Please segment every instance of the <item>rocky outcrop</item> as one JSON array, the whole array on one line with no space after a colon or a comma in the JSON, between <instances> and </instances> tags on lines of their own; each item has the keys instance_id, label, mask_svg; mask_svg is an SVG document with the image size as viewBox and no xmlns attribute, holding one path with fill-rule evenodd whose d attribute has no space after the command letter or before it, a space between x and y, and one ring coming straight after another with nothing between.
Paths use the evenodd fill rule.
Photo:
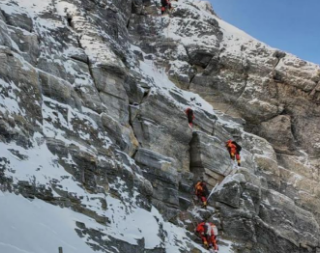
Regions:
<instances>
[{"instance_id":1,"label":"rocky outcrop","mask_svg":"<svg viewBox=\"0 0 320 253\"><path fill-rule=\"evenodd\" d=\"M229 25L214 16L210 15L206 9L195 4L188 5L179 4L174 12L169 24L165 24L164 33L167 37L180 43L188 53L188 58L179 60L178 68L175 60L178 60L178 56L173 54L169 51L163 51L158 54L161 58L166 57L171 54L169 69L170 75L181 81L182 87L200 94L217 108L228 113L239 115L247 120L248 125L254 132L268 139L279 151L287 153L287 149L274 142L281 142L292 150L294 143L298 143L312 155L317 156L317 140L312 141L311 145L303 144L310 142L310 137L307 133L319 134L315 128L318 123L318 106L317 99L319 72L318 66L299 59L291 55L269 47ZM285 137L290 139L284 143L280 140L275 140L272 133L266 133L272 128L267 125L282 117L291 118L286 124L291 130L292 136ZM186 69L188 65L198 72L187 82L189 73ZM196 47L192 43L208 36L205 44L200 43ZM210 25L211 29L206 29L206 35L202 35L203 27ZM191 19L187 21L182 19L186 15ZM191 33L186 32L184 27L188 28ZM203 62L197 60L198 55ZM186 34L189 38L185 39Z\"/></svg>"},{"instance_id":2,"label":"rocky outcrop","mask_svg":"<svg viewBox=\"0 0 320 253\"><path fill-rule=\"evenodd\" d=\"M261 130L260 135L269 140L273 145L276 150L282 153L289 152L293 150L294 150L294 137L292 133L291 126L291 120L290 116L286 115L280 115L268 121L264 122L261 123Z\"/></svg>"},{"instance_id":3,"label":"rocky outcrop","mask_svg":"<svg viewBox=\"0 0 320 253\"><path fill-rule=\"evenodd\" d=\"M214 187L217 183L222 181L226 175L227 175L231 172L232 168L228 153L225 151L224 143L215 137L209 135L199 131L195 131L193 134L193 138L191 144L191 158L190 170L199 177L205 174L207 177L205 178L211 187ZM219 157L219 159L216 158Z\"/></svg>"},{"instance_id":4,"label":"rocky outcrop","mask_svg":"<svg viewBox=\"0 0 320 253\"><path fill-rule=\"evenodd\" d=\"M105 252L204 252L193 233L195 224L203 218L214 222L220 229L219 242L221 249L231 252L317 252L319 248L319 159L318 98L320 77L318 66L303 61L289 54L268 47L219 19L207 3L200 1L175 1L175 11L168 16L159 16L159 1L67 1L3 0L0 4L0 155L1 190L17 193L29 199L37 198L54 205L66 208L90 218L75 222L73 229L94 250ZM202 210L194 199L193 184L203 176L212 192L207 210ZM227 139L234 139L243 146L241 168L234 166L225 147ZM194 128L190 130L184 110L191 106L195 112Z\"/></svg>"},{"instance_id":5,"label":"rocky outcrop","mask_svg":"<svg viewBox=\"0 0 320 253\"><path fill-rule=\"evenodd\" d=\"M186 122L184 113L182 110L175 106L174 102L167 97L160 93L151 91L148 96L135 112L135 116L131 118L134 131L135 131L137 138L142 147L172 158L174 162L173 166L182 172L182 170L189 171L189 143L191 139L192 132L186 128L188 123Z\"/></svg>"}]
</instances>

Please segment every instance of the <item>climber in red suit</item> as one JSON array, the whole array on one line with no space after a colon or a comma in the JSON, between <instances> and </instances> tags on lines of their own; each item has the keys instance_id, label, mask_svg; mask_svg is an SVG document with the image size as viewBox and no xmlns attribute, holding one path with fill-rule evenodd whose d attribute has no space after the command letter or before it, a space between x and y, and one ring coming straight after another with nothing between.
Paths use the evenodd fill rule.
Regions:
<instances>
[{"instance_id":1,"label":"climber in red suit","mask_svg":"<svg viewBox=\"0 0 320 253\"><path fill-rule=\"evenodd\" d=\"M217 230L214 224L209 222L201 222L201 223L197 225L196 231L202 240L202 241L204 245L207 249L214 249L214 252L218 252L218 246L216 240L216 236L215 231L217 231Z\"/></svg>"},{"instance_id":2,"label":"climber in red suit","mask_svg":"<svg viewBox=\"0 0 320 253\"><path fill-rule=\"evenodd\" d=\"M192 128L193 126L193 121L195 118L193 110L191 108L187 108L185 111L186 114L188 118L188 122L190 127Z\"/></svg>"},{"instance_id":3,"label":"climber in red suit","mask_svg":"<svg viewBox=\"0 0 320 253\"><path fill-rule=\"evenodd\" d=\"M238 165L239 166L241 166L241 163L240 152L242 148L239 144L234 141L230 140L229 139L226 143L226 148L228 149L230 157L233 161L236 158Z\"/></svg>"},{"instance_id":4,"label":"climber in red suit","mask_svg":"<svg viewBox=\"0 0 320 253\"><path fill-rule=\"evenodd\" d=\"M166 9L170 9L168 10L172 9L172 4L171 6L170 0L161 0L161 6L162 4L161 10L161 14L164 14L166 10Z\"/></svg>"}]
</instances>

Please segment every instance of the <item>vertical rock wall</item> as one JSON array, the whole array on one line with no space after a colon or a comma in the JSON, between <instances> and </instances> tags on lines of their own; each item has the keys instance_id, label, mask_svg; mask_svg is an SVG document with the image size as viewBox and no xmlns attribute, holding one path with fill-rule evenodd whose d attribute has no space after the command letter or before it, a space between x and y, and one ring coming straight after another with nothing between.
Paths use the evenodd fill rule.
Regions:
<instances>
[{"instance_id":1,"label":"vertical rock wall","mask_svg":"<svg viewBox=\"0 0 320 253\"><path fill-rule=\"evenodd\" d=\"M227 240L235 241L233 252L315 252L319 246L319 213L317 165L318 67L266 46L219 19L205 2L181 0L175 4L175 11L169 16L159 16L159 1L69 1L5 0L0 3L0 111L1 183L3 190L19 193L28 198L37 198L82 213L102 226L101 230L95 230L88 224L77 223L77 234L90 238L90 247L105 252L176 252L180 250L196 250L198 241L185 230L193 231L195 223L203 218L211 219L219 226L221 237L219 243L223 249ZM132 213L143 211L146 219L156 217L156 230L158 244L150 244L150 236L138 230L133 242L125 231L137 226L123 228L123 236L111 229L122 226L121 219L114 218L125 209L123 218L133 222ZM193 201L193 185L200 176L205 176L211 189L216 186L208 210L200 210ZM242 168L234 169L223 144L230 138L236 139L242 146ZM194 130L189 128L184 110L191 106L195 112ZM260 135L269 141L254 135L248 132ZM168 225L167 220L177 225ZM155 206L161 214L155 213Z\"/></svg>"}]
</instances>

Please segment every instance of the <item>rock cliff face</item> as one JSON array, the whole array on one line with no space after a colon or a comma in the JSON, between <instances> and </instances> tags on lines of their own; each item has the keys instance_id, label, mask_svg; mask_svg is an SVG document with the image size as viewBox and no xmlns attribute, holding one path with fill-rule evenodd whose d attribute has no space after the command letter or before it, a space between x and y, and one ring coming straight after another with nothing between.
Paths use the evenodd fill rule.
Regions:
<instances>
[{"instance_id":1,"label":"rock cliff face","mask_svg":"<svg viewBox=\"0 0 320 253\"><path fill-rule=\"evenodd\" d=\"M294 252L319 252L320 196L319 180L320 120L320 71L318 66L267 46L219 19L207 2L180 0L171 15L159 16L159 0L1 0L0 5L0 106L1 188L4 193L0 197L2 205L28 210L20 216L37 213L27 237L24 226L5 208L0 219L12 220L17 230L0 229L0 248L5 252L55 252L59 245L67 252L207 252L193 233L194 225L203 218L213 221L220 229L219 242L221 252L271 253ZM193 199L193 184L203 175L213 192L208 210L202 210ZM231 137L243 146L241 168L234 168L223 145ZM194 128L190 130L184 111L188 106L195 110ZM43 244L32 241L32 235L43 236L45 231L52 242ZM60 238L53 229L54 224L67 223ZM45 223L40 207L46 212L51 223L38 227L34 224ZM19 241L9 239L15 237L26 238ZM26 204L22 197L34 201Z\"/></svg>"}]
</instances>

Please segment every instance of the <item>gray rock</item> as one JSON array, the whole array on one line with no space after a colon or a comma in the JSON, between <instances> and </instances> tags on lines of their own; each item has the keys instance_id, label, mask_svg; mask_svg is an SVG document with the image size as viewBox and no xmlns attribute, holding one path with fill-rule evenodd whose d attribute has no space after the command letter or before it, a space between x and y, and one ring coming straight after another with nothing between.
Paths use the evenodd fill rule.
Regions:
<instances>
[{"instance_id":1,"label":"gray rock","mask_svg":"<svg viewBox=\"0 0 320 253\"><path fill-rule=\"evenodd\" d=\"M29 32L32 32L33 28L33 22L30 16L26 13L7 13L5 8L4 10L3 8L2 12L6 22L8 23L6 24L13 26L18 27L25 30Z\"/></svg>"},{"instance_id":2,"label":"gray rock","mask_svg":"<svg viewBox=\"0 0 320 253\"><path fill-rule=\"evenodd\" d=\"M172 158L163 156L163 155L150 151L152 150L143 149L139 149L134 157L137 163L150 167L152 167L158 169L166 170L170 170L174 167L175 167L174 161Z\"/></svg>"},{"instance_id":3,"label":"gray rock","mask_svg":"<svg viewBox=\"0 0 320 253\"><path fill-rule=\"evenodd\" d=\"M141 87L141 86L137 81L137 79L140 79L136 76L127 76L127 77L124 83L124 87L128 95L130 104L139 104L142 102L143 98L148 92L148 90Z\"/></svg>"},{"instance_id":4,"label":"gray rock","mask_svg":"<svg viewBox=\"0 0 320 253\"><path fill-rule=\"evenodd\" d=\"M314 236L315 232L319 231L319 225L315 220L312 214L296 206L292 200L285 196L274 191L268 191L263 199L261 210L259 215L262 220L270 226L277 231L278 235L282 238L284 238L297 246L302 245L308 245L315 248L318 244L318 238ZM292 223L292 216L298 217ZM272 216L269 210L272 208Z\"/></svg>"},{"instance_id":5,"label":"gray rock","mask_svg":"<svg viewBox=\"0 0 320 253\"><path fill-rule=\"evenodd\" d=\"M6 23L4 22L4 18L0 10L0 35L1 33L0 41L0 45L3 45L9 47L13 46L11 44L11 43L8 29Z\"/></svg>"},{"instance_id":6,"label":"gray rock","mask_svg":"<svg viewBox=\"0 0 320 253\"><path fill-rule=\"evenodd\" d=\"M187 47L187 51L190 59L189 61L191 65L197 65L203 68L206 68L211 60L216 54L217 52L199 47L199 46L194 45L192 46Z\"/></svg>"},{"instance_id":7,"label":"gray rock","mask_svg":"<svg viewBox=\"0 0 320 253\"><path fill-rule=\"evenodd\" d=\"M293 148L294 150L294 137L291 130L292 125L291 124L291 120L290 116L280 115L266 122L262 122L260 135L262 136L271 142L276 150L282 152L290 152Z\"/></svg>"},{"instance_id":8,"label":"gray rock","mask_svg":"<svg viewBox=\"0 0 320 253\"><path fill-rule=\"evenodd\" d=\"M139 144L136 139L132 131L131 127L125 126L121 126L118 121L104 113L102 113L101 116L101 120L104 128L108 133L108 134L115 144L119 145L120 149L124 150L125 152L131 156L134 154Z\"/></svg>"},{"instance_id":9,"label":"gray rock","mask_svg":"<svg viewBox=\"0 0 320 253\"><path fill-rule=\"evenodd\" d=\"M244 181L244 177L240 174L237 174L233 176L230 176L223 181L217 188L213 194L212 197L214 200L225 204L231 207L235 208L239 208L240 206L240 198L242 193L242 189L240 185L240 182Z\"/></svg>"},{"instance_id":10,"label":"gray rock","mask_svg":"<svg viewBox=\"0 0 320 253\"><path fill-rule=\"evenodd\" d=\"M13 41L15 42L18 47L18 49L26 60L33 65L36 65L37 61L37 59L40 55L40 47L38 37L37 35L33 33L29 33L19 28L13 27L11 27L9 31L10 36ZM16 48L12 47L13 51L14 50Z\"/></svg>"},{"instance_id":11,"label":"gray rock","mask_svg":"<svg viewBox=\"0 0 320 253\"><path fill-rule=\"evenodd\" d=\"M222 222L223 230L226 234L230 235L235 238L246 241L250 241L254 242L256 241L255 230L254 224L252 220L252 214L241 208L242 209L235 209L229 206L219 203L217 207L220 209L221 214L223 218Z\"/></svg>"},{"instance_id":12,"label":"gray rock","mask_svg":"<svg viewBox=\"0 0 320 253\"><path fill-rule=\"evenodd\" d=\"M174 158L174 166L179 170L183 170L188 171L190 159L189 156L189 143L191 139L191 133L184 111L176 106L169 98L159 93L154 93L150 94L140 106L135 115L136 115L132 120L133 128L137 138L142 147L153 150L155 152L165 156Z\"/></svg>"},{"instance_id":13,"label":"gray rock","mask_svg":"<svg viewBox=\"0 0 320 253\"><path fill-rule=\"evenodd\" d=\"M230 173L233 167L230 164L230 158L228 153L222 142L221 142L215 137L210 136L204 133L196 130L193 134L193 138L190 144L191 148L190 152L191 156L190 168L192 172L196 175L207 174L208 178L214 179L215 182L209 182L213 187L217 181L220 181L222 175L222 178ZM206 173L208 169L210 172Z\"/></svg>"}]
</instances>

